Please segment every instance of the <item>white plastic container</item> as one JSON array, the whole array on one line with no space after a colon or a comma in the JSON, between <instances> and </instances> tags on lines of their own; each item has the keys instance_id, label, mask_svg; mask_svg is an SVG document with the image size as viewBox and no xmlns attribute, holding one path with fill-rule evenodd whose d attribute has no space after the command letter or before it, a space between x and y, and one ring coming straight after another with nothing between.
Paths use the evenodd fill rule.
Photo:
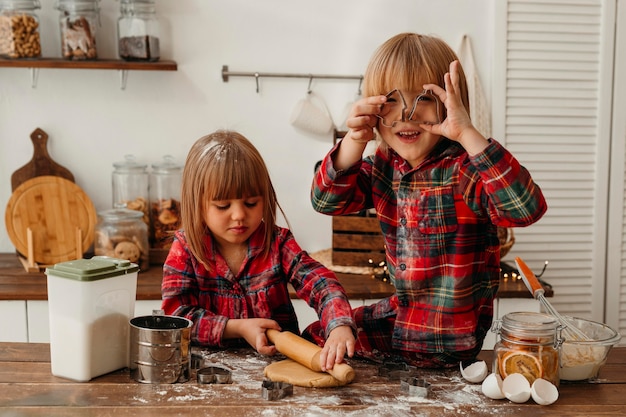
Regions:
<instances>
[{"instance_id":1,"label":"white plastic container","mask_svg":"<svg viewBox=\"0 0 626 417\"><path fill-rule=\"evenodd\" d=\"M88 381L93 378L128 366L129 332L129 320L133 317L136 294L138 265L125 260L97 256L90 259L82 259L60 263L46 269L49 307L51 366L53 375L79 381Z\"/></svg>"}]
</instances>

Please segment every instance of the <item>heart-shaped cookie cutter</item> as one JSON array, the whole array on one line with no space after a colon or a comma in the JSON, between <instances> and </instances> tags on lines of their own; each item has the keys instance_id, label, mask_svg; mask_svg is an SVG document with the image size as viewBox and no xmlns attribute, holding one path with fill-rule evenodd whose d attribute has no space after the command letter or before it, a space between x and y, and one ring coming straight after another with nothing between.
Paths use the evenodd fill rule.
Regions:
<instances>
[{"instance_id":1,"label":"heart-shaped cookie cutter","mask_svg":"<svg viewBox=\"0 0 626 417\"><path fill-rule=\"evenodd\" d=\"M230 384L232 381L232 371L219 367L206 367L198 370L197 373L197 382L201 384Z\"/></svg>"},{"instance_id":2,"label":"heart-shaped cookie cutter","mask_svg":"<svg viewBox=\"0 0 626 417\"><path fill-rule=\"evenodd\" d=\"M276 382L269 380L265 379L262 383L262 397L266 400L272 401L281 399L285 397L293 395L293 385L289 383L283 382Z\"/></svg>"}]
</instances>

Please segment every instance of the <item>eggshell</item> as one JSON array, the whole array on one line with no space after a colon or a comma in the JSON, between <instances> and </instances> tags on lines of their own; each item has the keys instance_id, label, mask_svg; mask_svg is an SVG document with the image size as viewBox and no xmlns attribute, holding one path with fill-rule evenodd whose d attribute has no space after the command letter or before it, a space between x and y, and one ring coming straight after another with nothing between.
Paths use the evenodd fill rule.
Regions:
<instances>
[{"instance_id":1,"label":"eggshell","mask_svg":"<svg viewBox=\"0 0 626 417\"><path fill-rule=\"evenodd\" d=\"M503 381L502 388L505 397L511 401L517 403L524 403L530 399L531 395L531 386L527 379L522 374L514 373L507 376Z\"/></svg>"},{"instance_id":2,"label":"eggshell","mask_svg":"<svg viewBox=\"0 0 626 417\"><path fill-rule=\"evenodd\" d=\"M504 399L505 396L502 390L502 385L503 381L499 375L495 373L490 373L484 380L481 387L483 394L489 398L494 399Z\"/></svg>"},{"instance_id":3,"label":"eggshell","mask_svg":"<svg viewBox=\"0 0 626 417\"><path fill-rule=\"evenodd\" d=\"M462 375L468 382L477 383L481 383L485 379L488 374L488 369L485 361L478 361L473 363L465 368L464 369L462 363L460 363L460 371Z\"/></svg>"},{"instance_id":4,"label":"eggshell","mask_svg":"<svg viewBox=\"0 0 626 417\"><path fill-rule=\"evenodd\" d=\"M537 378L534 382L531 387L531 395L533 399L537 404L542 405L549 405L553 403L557 400L559 395L558 390L556 386L550 382L541 378Z\"/></svg>"}]
</instances>

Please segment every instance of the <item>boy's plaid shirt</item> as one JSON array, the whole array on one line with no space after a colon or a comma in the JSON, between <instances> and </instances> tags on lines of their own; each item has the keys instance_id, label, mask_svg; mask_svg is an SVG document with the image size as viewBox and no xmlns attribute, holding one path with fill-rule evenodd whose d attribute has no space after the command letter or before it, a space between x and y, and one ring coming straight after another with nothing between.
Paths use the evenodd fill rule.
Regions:
<instances>
[{"instance_id":1,"label":"boy's plaid shirt","mask_svg":"<svg viewBox=\"0 0 626 417\"><path fill-rule=\"evenodd\" d=\"M353 213L375 207L385 241L388 269L397 293L385 304L396 314L393 341L394 348L407 351L436 352L470 350L481 344L491 324L493 313L493 299L498 289L500 269L499 244L496 227L517 227L530 225L540 219L547 209L543 194L530 175L508 151L493 139L482 153L470 157L458 142L442 138L430 157L414 169L390 149L388 156L380 150L349 169L337 172L332 165L337 146L326 156L314 180L311 195L313 207L319 212L332 215Z\"/></svg>"}]
</instances>

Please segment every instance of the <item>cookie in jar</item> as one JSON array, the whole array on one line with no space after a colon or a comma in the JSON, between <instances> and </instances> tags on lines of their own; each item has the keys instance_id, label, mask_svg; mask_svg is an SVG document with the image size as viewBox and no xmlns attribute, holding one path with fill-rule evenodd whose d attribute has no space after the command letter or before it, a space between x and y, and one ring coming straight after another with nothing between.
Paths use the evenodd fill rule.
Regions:
<instances>
[{"instance_id":1,"label":"cookie in jar","mask_svg":"<svg viewBox=\"0 0 626 417\"><path fill-rule=\"evenodd\" d=\"M149 270L149 256L148 227L142 219L142 213L138 211L120 207L109 210L99 212L99 220L96 226L94 249L95 255L102 256L106 256L128 260L139 265L141 271Z\"/></svg>"}]
</instances>

